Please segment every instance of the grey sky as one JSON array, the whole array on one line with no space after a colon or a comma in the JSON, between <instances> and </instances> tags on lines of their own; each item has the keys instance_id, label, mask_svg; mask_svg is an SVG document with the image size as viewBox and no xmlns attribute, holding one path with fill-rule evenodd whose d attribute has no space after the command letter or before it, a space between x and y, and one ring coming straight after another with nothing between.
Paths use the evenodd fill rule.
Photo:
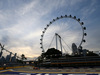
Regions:
<instances>
[{"instance_id":1,"label":"grey sky","mask_svg":"<svg viewBox=\"0 0 100 75\"><path fill-rule=\"evenodd\" d=\"M13 52L14 53L18 53L20 56L22 53L24 54L28 57L36 57L40 55L42 50L40 48L40 41L41 35L43 30L46 25L47 24L53 19L59 16L67 14L68 15L77 16L75 17L82 19L80 20L84 22L84 24L87 28L86 33L87 31L88 36L86 37L87 43L83 44L84 48L91 50L96 50L94 51L100 50L100 43L99 45L100 39L99 40L100 34L100 20L100 14L99 16L100 10L100 1L98 0L0 0L0 37L0 42L5 45L5 48Z\"/></svg>"}]
</instances>

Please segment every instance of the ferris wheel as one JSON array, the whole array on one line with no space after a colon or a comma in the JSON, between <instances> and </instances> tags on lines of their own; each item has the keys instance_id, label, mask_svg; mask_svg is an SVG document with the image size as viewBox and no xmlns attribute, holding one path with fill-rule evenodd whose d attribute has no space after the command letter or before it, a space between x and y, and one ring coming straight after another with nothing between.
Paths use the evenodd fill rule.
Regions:
<instances>
[{"instance_id":1,"label":"ferris wheel","mask_svg":"<svg viewBox=\"0 0 100 75\"><path fill-rule=\"evenodd\" d=\"M42 52L46 52L49 48L57 48L55 49L60 50L64 52L64 51L67 52L65 51L69 52L71 51L71 47L72 43L75 43L77 46L77 48L80 48L83 42L86 42L84 38L84 36L85 36L87 35L84 30L86 30L86 27L82 26L84 25L83 21L82 23L79 18L76 18L76 16L66 15L62 16L61 14L61 16L56 18L49 22L49 25L48 23L42 32L41 39L40 38L40 43L41 47L40 47L42 50Z\"/></svg>"}]
</instances>

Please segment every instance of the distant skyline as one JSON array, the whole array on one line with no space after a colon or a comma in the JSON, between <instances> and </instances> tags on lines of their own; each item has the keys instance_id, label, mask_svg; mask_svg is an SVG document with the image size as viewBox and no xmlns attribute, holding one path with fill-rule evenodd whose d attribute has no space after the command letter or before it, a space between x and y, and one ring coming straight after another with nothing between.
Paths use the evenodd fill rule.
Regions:
<instances>
[{"instance_id":1,"label":"distant skyline","mask_svg":"<svg viewBox=\"0 0 100 75\"><path fill-rule=\"evenodd\" d=\"M87 28L86 33L87 33L87 37L85 38L87 42L83 44L83 48L87 49L91 51L96 51L100 50L100 0L0 0L0 43L4 44L5 46L5 48L14 53L17 53L18 55L25 54L25 56L29 58L33 58L38 56L40 55L42 51L40 48L40 41L41 35L43 30L49 22L53 19L62 15L70 15L75 16L81 20ZM2 54L4 55L7 53L5 52Z\"/></svg>"}]
</instances>

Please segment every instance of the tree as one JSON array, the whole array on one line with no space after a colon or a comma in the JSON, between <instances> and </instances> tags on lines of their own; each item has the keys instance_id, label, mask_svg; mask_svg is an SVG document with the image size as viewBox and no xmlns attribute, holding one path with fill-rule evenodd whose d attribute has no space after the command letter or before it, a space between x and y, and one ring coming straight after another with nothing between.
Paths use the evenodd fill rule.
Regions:
<instances>
[{"instance_id":1,"label":"tree","mask_svg":"<svg viewBox=\"0 0 100 75\"><path fill-rule=\"evenodd\" d=\"M25 58L25 61L27 59L23 53L21 56L22 62Z\"/></svg>"},{"instance_id":2,"label":"tree","mask_svg":"<svg viewBox=\"0 0 100 75\"><path fill-rule=\"evenodd\" d=\"M67 54L66 53L66 57L71 57L71 55Z\"/></svg>"},{"instance_id":3,"label":"tree","mask_svg":"<svg viewBox=\"0 0 100 75\"><path fill-rule=\"evenodd\" d=\"M99 56L99 55L92 52L93 51L88 51L90 52L86 55L89 56Z\"/></svg>"},{"instance_id":4,"label":"tree","mask_svg":"<svg viewBox=\"0 0 100 75\"><path fill-rule=\"evenodd\" d=\"M47 59L54 58L58 58L62 56L62 52L54 48L50 48L50 50L49 48L45 54L44 52L44 57L49 58Z\"/></svg>"}]
</instances>

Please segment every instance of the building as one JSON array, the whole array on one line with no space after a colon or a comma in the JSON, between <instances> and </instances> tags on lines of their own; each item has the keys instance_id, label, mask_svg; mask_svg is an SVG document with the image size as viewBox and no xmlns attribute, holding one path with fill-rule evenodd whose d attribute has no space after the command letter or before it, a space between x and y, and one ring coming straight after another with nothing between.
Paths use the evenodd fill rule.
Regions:
<instances>
[{"instance_id":1,"label":"building","mask_svg":"<svg viewBox=\"0 0 100 75\"><path fill-rule=\"evenodd\" d=\"M81 50L79 50L80 54L80 55L85 56L89 53L89 50L85 49Z\"/></svg>"},{"instance_id":2,"label":"building","mask_svg":"<svg viewBox=\"0 0 100 75\"><path fill-rule=\"evenodd\" d=\"M100 51L93 51L93 53L98 54L100 57Z\"/></svg>"},{"instance_id":3,"label":"building","mask_svg":"<svg viewBox=\"0 0 100 75\"><path fill-rule=\"evenodd\" d=\"M17 54L16 52L15 54L11 59L12 62L16 62L16 58Z\"/></svg>"},{"instance_id":4,"label":"building","mask_svg":"<svg viewBox=\"0 0 100 75\"><path fill-rule=\"evenodd\" d=\"M12 53L10 51L10 54L6 56L6 62L10 62L11 61L11 57Z\"/></svg>"}]
</instances>

